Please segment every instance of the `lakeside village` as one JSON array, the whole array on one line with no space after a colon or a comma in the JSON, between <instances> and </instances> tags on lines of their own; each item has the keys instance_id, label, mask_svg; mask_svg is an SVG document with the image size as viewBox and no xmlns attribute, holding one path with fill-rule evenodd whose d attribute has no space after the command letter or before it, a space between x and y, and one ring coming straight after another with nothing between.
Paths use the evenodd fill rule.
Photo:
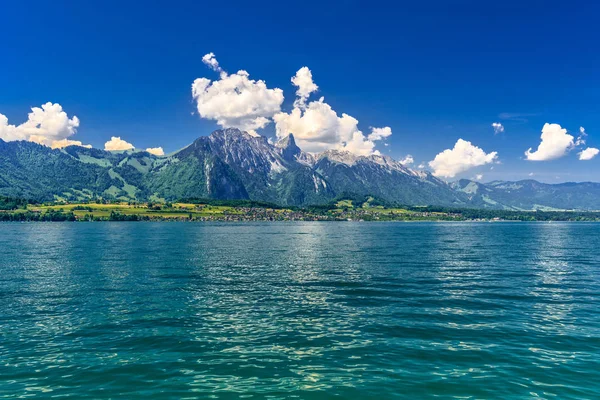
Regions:
<instances>
[{"instance_id":1,"label":"lakeside village","mask_svg":"<svg viewBox=\"0 0 600 400\"><path fill-rule=\"evenodd\" d=\"M433 207L393 206L375 200L371 197L365 195L363 198L338 200L326 205L303 207L288 207L267 203L248 200L224 200L188 199L173 203L167 202L125 202L98 200L94 202L78 203L55 202L39 204L28 200L0 197L0 221L215 221L238 222L263 221L600 221L600 211L526 211Z\"/></svg>"}]
</instances>

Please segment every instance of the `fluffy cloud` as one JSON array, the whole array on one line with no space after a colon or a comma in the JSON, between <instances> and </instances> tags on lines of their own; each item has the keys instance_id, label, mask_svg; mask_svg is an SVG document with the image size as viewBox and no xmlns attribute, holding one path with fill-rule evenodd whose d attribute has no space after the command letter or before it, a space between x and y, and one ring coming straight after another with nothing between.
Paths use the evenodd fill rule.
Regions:
<instances>
[{"instance_id":1,"label":"fluffy cloud","mask_svg":"<svg viewBox=\"0 0 600 400\"><path fill-rule=\"evenodd\" d=\"M297 99L294 104L294 107L304 107L308 98L310 94L318 90L318 86L314 83L312 77L312 73L309 68L305 66L299 69L294 77L291 78L291 82L298 88L296 92Z\"/></svg>"},{"instance_id":2,"label":"fluffy cloud","mask_svg":"<svg viewBox=\"0 0 600 400\"><path fill-rule=\"evenodd\" d=\"M497 152L491 152L486 154L482 149L473 145L468 141L459 138L453 149L447 149L437 155L433 160L429 162L429 166L433 169L433 175L440 177L451 178L474 167L480 166L494 162L497 158Z\"/></svg>"},{"instance_id":3,"label":"fluffy cloud","mask_svg":"<svg viewBox=\"0 0 600 400\"><path fill-rule=\"evenodd\" d=\"M351 139L343 143L341 143L339 149L343 151L347 151L354 154L362 156L366 156L374 154L380 154L379 151L375 151L375 143L370 140L366 140L364 136L361 131L357 130L352 133ZM343 116L347 116L344 113Z\"/></svg>"},{"instance_id":4,"label":"fluffy cloud","mask_svg":"<svg viewBox=\"0 0 600 400\"><path fill-rule=\"evenodd\" d=\"M562 128L559 124L553 124L545 123L542 129L541 142L536 151L532 152L531 148L526 151L525 154L527 160L536 161L545 161L559 158L567 154L575 145L574 137L568 134L566 129Z\"/></svg>"},{"instance_id":5,"label":"fluffy cloud","mask_svg":"<svg viewBox=\"0 0 600 400\"><path fill-rule=\"evenodd\" d=\"M164 155L164 151L162 147L158 147L154 148L147 148L146 151L147 152L154 155L158 156L162 156Z\"/></svg>"},{"instance_id":6,"label":"fluffy cloud","mask_svg":"<svg viewBox=\"0 0 600 400\"><path fill-rule=\"evenodd\" d=\"M79 146L87 148L92 148L92 146L90 145L85 145L80 141L65 139L60 139L62 140L57 140L52 142L51 147L52 149L63 148L70 146Z\"/></svg>"},{"instance_id":7,"label":"fluffy cloud","mask_svg":"<svg viewBox=\"0 0 600 400\"><path fill-rule=\"evenodd\" d=\"M392 131L390 127L385 127L381 128L371 128L371 132L368 137L369 140L375 141L384 139L392 135Z\"/></svg>"},{"instance_id":8,"label":"fluffy cloud","mask_svg":"<svg viewBox=\"0 0 600 400\"><path fill-rule=\"evenodd\" d=\"M304 108L295 107L291 113L279 113L274 116L274 120L276 124L276 131L279 138L287 137L288 133L293 133L298 144L303 150L314 152L318 152L334 148L339 148L341 142L347 142L352 140L354 132L358 132L358 120L344 113L340 118L335 111L321 98L320 100L311 102Z\"/></svg>"},{"instance_id":9,"label":"fluffy cloud","mask_svg":"<svg viewBox=\"0 0 600 400\"><path fill-rule=\"evenodd\" d=\"M290 133L294 134L299 147L308 152L320 152L332 149L348 151L358 155L369 155L378 153L375 149L375 142L391 135L391 128L387 127L381 128L373 128L371 133L367 138L358 127L358 120L348 114L342 113L340 117L329 104L325 103L323 96L317 101L307 102L308 98L318 87L312 80L312 75L308 67L302 67L292 79L292 83L298 88L296 93L297 97L293 110L289 113L280 112L274 115L273 119L276 125L276 133L278 138L286 138Z\"/></svg>"},{"instance_id":10,"label":"fluffy cloud","mask_svg":"<svg viewBox=\"0 0 600 400\"><path fill-rule=\"evenodd\" d=\"M409 154L398 162L402 163L401 164L405 165L409 165L414 163L414 159L412 155Z\"/></svg>"},{"instance_id":11,"label":"fluffy cloud","mask_svg":"<svg viewBox=\"0 0 600 400\"><path fill-rule=\"evenodd\" d=\"M596 148L590 148L592 147L588 148L587 148L579 153L579 160L590 160L600 153L600 150Z\"/></svg>"},{"instance_id":12,"label":"fluffy cloud","mask_svg":"<svg viewBox=\"0 0 600 400\"><path fill-rule=\"evenodd\" d=\"M112 136L110 140L105 143L104 148L107 151L119 151L130 150L134 149L134 146L130 143L127 142L123 140L119 137L116 137Z\"/></svg>"},{"instance_id":13,"label":"fluffy cloud","mask_svg":"<svg viewBox=\"0 0 600 400\"><path fill-rule=\"evenodd\" d=\"M579 160L583 160L585 161L590 160L600 153L600 149L594 148L589 147L584 150L578 153L579 157ZM586 140L587 134L584 127L579 127L580 134L575 141L575 146L583 146L586 144Z\"/></svg>"},{"instance_id":14,"label":"fluffy cloud","mask_svg":"<svg viewBox=\"0 0 600 400\"><path fill-rule=\"evenodd\" d=\"M48 102L40 107L33 107L28 115L28 120L22 124L18 125L9 125L7 116L0 114L0 139L7 141L22 140L33 141L40 144L51 146L56 143L55 147L60 147L60 143L68 137L74 135L80 123L79 119L75 115L70 119L60 104Z\"/></svg>"},{"instance_id":15,"label":"fluffy cloud","mask_svg":"<svg viewBox=\"0 0 600 400\"><path fill-rule=\"evenodd\" d=\"M494 130L494 134L498 134L504 132L504 127L501 123L495 122L490 125L492 126Z\"/></svg>"},{"instance_id":16,"label":"fluffy cloud","mask_svg":"<svg viewBox=\"0 0 600 400\"><path fill-rule=\"evenodd\" d=\"M474 178L477 181L481 181L483 178L483 174L476 174Z\"/></svg>"},{"instance_id":17,"label":"fluffy cloud","mask_svg":"<svg viewBox=\"0 0 600 400\"><path fill-rule=\"evenodd\" d=\"M296 107L289 114L281 112L273 116L276 124L276 133L279 138L285 138L289 133L293 133L299 147L308 152L320 152L331 149L343 150L352 152L359 155L369 155L374 153L375 142L368 140L358 128L358 120L346 114L340 116L322 99L311 102L303 109Z\"/></svg>"},{"instance_id":18,"label":"fluffy cloud","mask_svg":"<svg viewBox=\"0 0 600 400\"><path fill-rule=\"evenodd\" d=\"M208 66L212 69L217 72L221 72L222 70L218 62L215 57L214 53L210 52L202 57L202 62Z\"/></svg>"},{"instance_id":19,"label":"fluffy cloud","mask_svg":"<svg viewBox=\"0 0 600 400\"><path fill-rule=\"evenodd\" d=\"M220 79L215 81L205 78L197 78L192 85L192 94L197 104L197 109L201 118L214 120L221 126L241 129L255 135L255 130L265 127L273 116L280 111L284 98L282 90L277 88L269 89L264 81L260 80L256 81L249 78L248 72L241 70L234 74L229 75L221 69L213 53L209 53L203 57L203 62L213 69L220 72Z\"/></svg>"}]
</instances>

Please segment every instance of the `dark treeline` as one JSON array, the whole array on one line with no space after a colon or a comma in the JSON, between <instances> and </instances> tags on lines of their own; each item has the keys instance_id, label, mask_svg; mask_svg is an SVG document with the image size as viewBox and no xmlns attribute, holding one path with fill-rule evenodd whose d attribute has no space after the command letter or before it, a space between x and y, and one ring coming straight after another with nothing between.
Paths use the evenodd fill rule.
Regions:
<instances>
[{"instance_id":1,"label":"dark treeline","mask_svg":"<svg viewBox=\"0 0 600 400\"><path fill-rule=\"evenodd\" d=\"M43 213L39 213L33 212L27 211L29 212L15 212L11 213L5 212L0 213L0 221L13 221L17 222L30 221L55 221L59 222L68 221L75 221L76 219L75 215L71 212L51 211Z\"/></svg>"},{"instance_id":2,"label":"dark treeline","mask_svg":"<svg viewBox=\"0 0 600 400\"><path fill-rule=\"evenodd\" d=\"M15 198L0 196L0 210L9 210L22 209L26 207L29 202L29 201L25 199Z\"/></svg>"},{"instance_id":3,"label":"dark treeline","mask_svg":"<svg viewBox=\"0 0 600 400\"><path fill-rule=\"evenodd\" d=\"M9 222L53 222L76 221L77 219L74 213L61 211L48 211L43 213L27 211L29 212L4 212L0 213L0 221ZM109 217L100 217L86 214L78 220L87 221L147 221L151 219L147 216L134 215L127 215L112 211Z\"/></svg>"},{"instance_id":4,"label":"dark treeline","mask_svg":"<svg viewBox=\"0 0 600 400\"><path fill-rule=\"evenodd\" d=\"M147 221L151 219L147 216L141 216L136 214L126 215L118 212L112 211L108 219L110 221ZM90 217L88 216L88 218L92 218ZM84 219L85 221L85 216Z\"/></svg>"},{"instance_id":5,"label":"dark treeline","mask_svg":"<svg viewBox=\"0 0 600 400\"><path fill-rule=\"evenodd\" d=\"M498 218L503 220L524 221L596 221L600 220L600 212L584 211L523 211L503 210L485 209L457 208L430 206L422 207L406 206L405 208L410 211L417 212L442 213L460 214L465 220L482 219L493 219Z\"/></svg>"}]
</instances>

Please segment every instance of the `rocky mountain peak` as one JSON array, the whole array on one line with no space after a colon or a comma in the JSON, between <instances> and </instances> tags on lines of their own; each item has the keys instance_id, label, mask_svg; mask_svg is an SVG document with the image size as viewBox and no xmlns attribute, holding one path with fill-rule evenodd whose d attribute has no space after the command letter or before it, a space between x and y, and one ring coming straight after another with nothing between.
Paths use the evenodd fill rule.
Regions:
<instances>
[{"instance_id":1,"label":"rocky mountain peak","mask_svg":"<svg viewBox=\"0 0 600 400\"><path fill-rule=\"evenodd\" d=\"M287 137L281 139L274 145L280 149L283 158L288 161L293 161L302 151L296 144L293 134L290 133Z\"/></svg>"},{"instance_id":2,"label":"rocky mountain peak","mask_svg":"<svg viewBox=\"0 0 600 400\"><path fill-rule=\"evenodd\" d=\"M251 140L259 137L251 135L248 132L242 131L236 128L227 128L214 131L209 135L209 139L213 142L218 141L230 141L235 140L237 141L242 140Z\"/></svg>"},{"instance_id":3,"label":"rocky mountain peak","mask_svg":"<svg viewBox=\"0 0 600 400\"><path fill-rule=\"evenodd\" d=\"M328 150L318 154L318 159L326 159L333 162L344 164L350 166L354 165L361 157L356 155L353 153L347 151L335 150Z\"/></svg>"}]
</instances>

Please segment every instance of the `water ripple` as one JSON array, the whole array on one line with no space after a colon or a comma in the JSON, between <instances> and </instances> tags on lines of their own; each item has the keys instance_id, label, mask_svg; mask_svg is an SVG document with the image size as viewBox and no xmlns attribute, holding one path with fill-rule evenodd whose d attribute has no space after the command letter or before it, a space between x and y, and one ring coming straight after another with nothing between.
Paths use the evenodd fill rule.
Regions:
<instances>
[{"instance_id":1,"label":"water ripple","mask_svg":"<svg viewBox=\"0 0 600 400\"><path fill-rule=\"evenodd\" d=\"M600 374L600 224L336 223L250 223L238 224L82 223L78 224L2 224L0 232L0 398L61 397L88 398L285 398L407 398L596 398Z\"/></svg>"}]
</instances>

